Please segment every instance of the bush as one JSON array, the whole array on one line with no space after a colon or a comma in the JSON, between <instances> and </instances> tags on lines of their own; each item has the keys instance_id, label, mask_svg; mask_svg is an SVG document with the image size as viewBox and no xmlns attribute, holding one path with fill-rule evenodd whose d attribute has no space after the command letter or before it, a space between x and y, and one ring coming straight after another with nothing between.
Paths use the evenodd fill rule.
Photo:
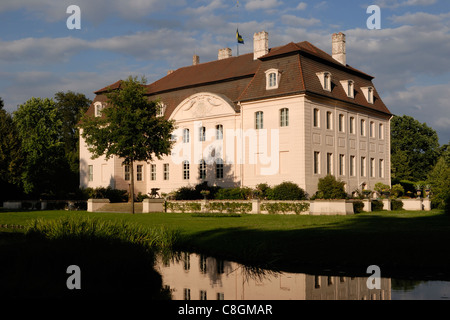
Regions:
<instances>
[{"instance_id":1,"label":"bush","mask_svg":"<svg viewBox=\"0 0 450 320\"><path fill-rule=\"evenodd\" d=\"M278 185L277 185L271 189L268 193L267 199L272 200L306 200L306 195L305 191L296 184L292 182L284 182Z\"/></svg>"},{"instance_id":2,"label":"bush","mask_svg":"<svg viewBox=\"0 0 450 320\"><path fill-rule=\"evenodd\" d=\"M391 202L391 209L394 210L402 210L403 208L403 202L400 200L392 199Z\"/></svg>"},{"instance_id":3,"label":"bush","mask_svg":"<svg viewBox=\"0 0 450 320\"><path fill-rule=\"evenodd\" d=\"M246 187L238 187L234 188L224 188L217 191L215 195L215 199L220 200L245 200L250 199L252 195L252 191L250 188Z\"/></svg>"},{"instance_id":4,"label":"bush","mask_svg":"<svg viewBox=\"0 0 450 320\"><path fill-rule=\"evenodd\" d=\"M371 210L374 211L379 211L383 210L383 202L379 200L372 200L371 203Z\"/></svg>"},{"instance_id":5,"label":"bush","mask_svg":"<svg viewBox=\"0 0 450 320\"><path fill-rule=\"evenodd\" d=\"M87 188L83 190L83 193L87 199L109 199L111 203L123 202L127 202L128 200L128 193L126 190L112 189L112 188L108 186L107 188L102 187L94 188L96 189L91 188Z\"/></svg>"},{"instance_id":6,"label":"bush","mask_svg":"<svg viewBox=\"0 0 450 320\"><path fill-rule=\"evenodd\" d=\"M359 213L363 212L364 204L362 201L358 200L354 201L353 202L353 207L354 213Z\"/></svg>"},{"instance_id":7,"label":"bush","mask_svg":"<svg viewBox=\"0 0 450 320\"><path fill-rule=\"evenodd\" d=\"M214 199L214 198L216 194L221 188L217 186L209 186L206 181L196 185L195 187L191 187L187 186L179 188L174 194L174 199L177 200L197 200L204 199L204 197L201 191L205 190L209 191L209 195L206 197L209 199Z\"/></svg>"},{"instance_id":8,"label":"bush","mask_svg":"<svg viewBox=\"0 0 450 320\"><path fill-rule=\"evenodd\" d=\"M392 194L395 198L397 198L401 196L406 192L401 184L396 184L394 185L393 185L391 190Z\"/></svg>"},{"instance_id":9,"label":"bush","mask_svg":"<svg viewBox=\"0 0 450 320\"><path fill-rule=\"evenodd\" d=\"M330 175L326 175L328 176L319 179L318 186L318 190L314 196L314 199L346 199L347 195L344 188L345 182L337 180L334 176Z\"/></svg>"}]
</instances>

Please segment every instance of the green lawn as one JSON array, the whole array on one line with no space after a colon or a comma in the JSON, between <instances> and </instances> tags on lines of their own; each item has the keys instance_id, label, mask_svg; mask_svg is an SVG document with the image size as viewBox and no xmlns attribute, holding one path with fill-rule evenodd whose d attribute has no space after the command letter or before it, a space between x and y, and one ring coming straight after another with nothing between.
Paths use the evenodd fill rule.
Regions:
<instances>
[{"instance_id":1,"label":"green lawn","mask_svg":"<svg viewBox=\"0 0 450 320\"><path fill-rule=\"evenodd\" d=\"M440 211L435 210L430 212L410 212L406 211L365 213L349 216L308 216L286 215L244 215L237 217L200 217L187 213L181 214L163 213L141 214L97 213L76 213L64 211L0 212L0 225L23 225L35 218L54 219L69 215L79 214L117 221L124 221L149 226L163 226L181 231L182 240L177 249L193 251L262 267L277 268L284 271L311 272L319 270L346 271L358 274L366 274L366 270L369 265L379 265L385 275L426 277L450 279L450 217L445 215ZM0 227L0 244L5 235Z\"/></svg>"}]
</instances>

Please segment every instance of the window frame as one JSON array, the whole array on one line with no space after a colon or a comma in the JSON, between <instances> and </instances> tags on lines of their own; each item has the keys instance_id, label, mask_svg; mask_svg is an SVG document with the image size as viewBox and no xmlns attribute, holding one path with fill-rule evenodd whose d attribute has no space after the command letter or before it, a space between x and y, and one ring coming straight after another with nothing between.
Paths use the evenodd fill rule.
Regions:
<instances>
[{"instance_id":1,"label":"window frame","mask_svg":"<svg viewBox=\"0 0 450 320\"><path fill-rule=\"evenodd\" d=\"M184 128L183 131L183 137L182 139L183 143L190 143L190 132L189 128Z\"/></svg>"},{"instance_id":2,"label":"window frame","mask_svg":"<svg viewBox=\"0 0 450 320\"><path fill-rule=\"evenodd\" d=\"M262 111L256 111L255 114L255 128L256 130L263 129L264 127L264 112Z\"/></svg>"},{"instance_id":3,"label":"window frame","mask_svg":"<svg viewBox=\"0 0 450 320\"><path fill-rule=\"evenodd\" d=\"M182 163L182 167L183 173L182 177L183 179L181 180L189 180L190 178L190 164L188 160L184 160Z\"/></svg>"},{"instance_id":4,"label":"window frame","mask_svg":"<svg viewBox=\"0 0 450 320\"><path fill-rule=\"evenodd\" d=\"M215 175L216 179L223 179L224 177L224 164L222 159L221 158L217 158L215 162Z\"/></svg>"},{"instance_id":5,"label":"window frame","mask_svg":"<svg viewBox=\"0 0 450 320\"><path fill-rule=\"evenodd\" d=\"M279 113L280 119L280 127L288 127L289 125L289 108L281 108Z\"/></svg>"}]
</instances>

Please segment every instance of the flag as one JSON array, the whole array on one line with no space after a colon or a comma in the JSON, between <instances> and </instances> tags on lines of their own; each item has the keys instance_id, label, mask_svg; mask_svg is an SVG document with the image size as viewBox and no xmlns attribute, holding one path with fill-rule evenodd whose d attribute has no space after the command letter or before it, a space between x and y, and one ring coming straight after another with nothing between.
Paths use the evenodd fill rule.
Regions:
<instances>
[{"instance_id":1,"label":"flag","mask_svg":"<svg viewBox=\"0 0 450 320\"><path fill-rule=\"evenodd\" d=\"M241 44L244 44L244 41L241 35L240 35L238 30L237 29L236 34L237 42Z\"/></svg>"}]
</instances>

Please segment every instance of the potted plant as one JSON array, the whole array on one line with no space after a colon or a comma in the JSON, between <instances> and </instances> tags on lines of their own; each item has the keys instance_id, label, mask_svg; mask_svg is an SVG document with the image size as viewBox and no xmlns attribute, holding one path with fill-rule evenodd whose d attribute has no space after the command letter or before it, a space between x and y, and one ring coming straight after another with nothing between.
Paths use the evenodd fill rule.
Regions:
<instances>
[{"instance_id":1,"label":"potted plant","mask_svg":"<svg viewBox=\"0 0 450 320\"><path fill-rule=\"evenodd\" d=\"M417 198L420 198L422 190L422 185L420 183L416 183L418 184L415 184L415 188L417 192Z\"/></svg>"},{"instance_id":2,"label":"potted plant","mask_svg":"<svg viewBox=\"0 0 450 320\"><path fill-rule=\"evenodd\" d=\"M425 187L425 193L428 199L430 197L431 189L431 187L428 183Z\"/></svg>"},{"instance_id":3,"label":"potted plant","mask_svg":"<svg viewBox=\"0 0 450 320\"><path fill-rule=\"evenodd\" d=\"M204 198L204 200L207 200L207 196L211 193L210 192L209 190L202 190L201 189L200 194L202 194Z\"/></svg>"}]
</instances>

